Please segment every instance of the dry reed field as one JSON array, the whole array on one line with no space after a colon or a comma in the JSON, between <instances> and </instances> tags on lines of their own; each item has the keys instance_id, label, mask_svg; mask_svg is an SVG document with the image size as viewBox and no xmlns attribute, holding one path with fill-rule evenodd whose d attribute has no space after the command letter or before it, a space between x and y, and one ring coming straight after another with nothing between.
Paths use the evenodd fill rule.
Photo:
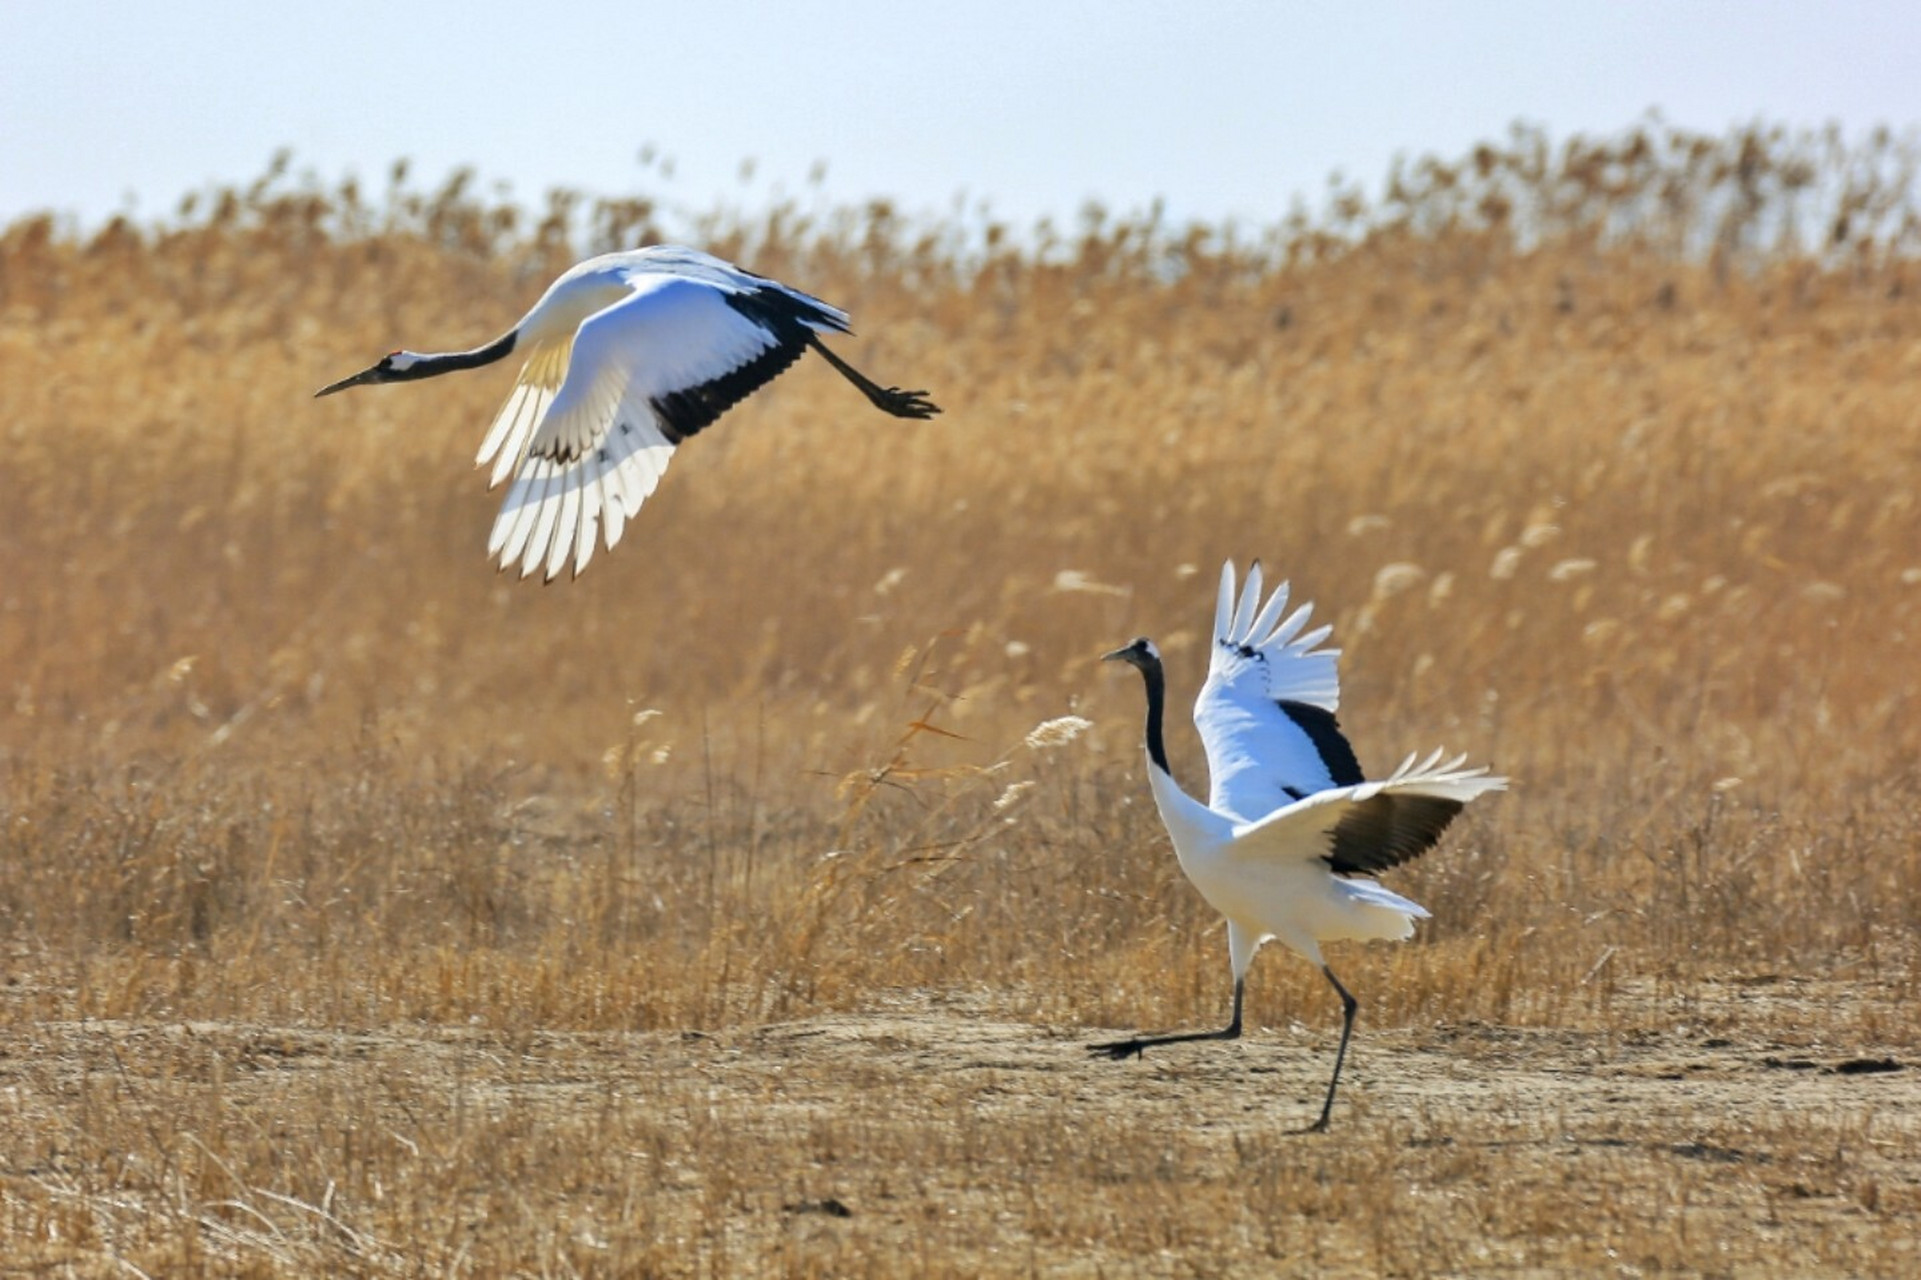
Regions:
<instances>
[{"instance_id":1,"label":"dry reed field","mask_svg":"<svg viewBox=\"0 0 1921 1280\"><path fill-rule=\"evenodd\" d=\"M690 218L681 237L849 308L859 337L836 345L880 381L928 388L947 413L928 424L885 419L810 359L686 446L618 549L549 588L494 574L483 547L498 497L467 464L512 375L497 369L313 402L311 391L395 346L443 350L491 339L576 257L659 238L668 217L643 198L519 208L472 187L324 188L277 168L248 188L204 193L162 223L85 232L33 218L0 230L0 869L0 1273L56 1276L1911 1275L1921 1270L1921 708L1921 234L1911 148L1774 132L1701 139L1656 126L1555 146L1528 132L1261 228L1183 228L1089 212L1071 229L788 204ZM1371 774L1441 744L1514 778L1389 883L1434 911L1412 942L1331 950L1362 1011L1331 1133L1304 1137L1330 1070L1340 1009L1313 968L1270 947L1248 982L1249 1037L1105 1063L1081 1046L1131 1029L1219 1025L1230 993L1222 924L1179 876L1142 775L1139 680L1096 659L1139 632L1158 638L1183 709L1204 675L1215 572L1227 556L1291 580L1344 648L1342 721ZM1175 773L1204 794L1200 748L1183 711L1169 727Z\"/></svg>"}]
</instances>

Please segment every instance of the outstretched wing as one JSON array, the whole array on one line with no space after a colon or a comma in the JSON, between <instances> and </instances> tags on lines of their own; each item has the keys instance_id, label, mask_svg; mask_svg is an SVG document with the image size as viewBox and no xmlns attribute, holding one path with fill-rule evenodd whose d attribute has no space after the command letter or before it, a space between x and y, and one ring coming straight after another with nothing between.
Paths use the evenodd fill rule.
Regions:
<instances>
[{"instance_id":1,"label":"outstretched wing","mask_svg":"<svg viewBox=\"0 0 1921 1280\"><path fill-rule=\"evenodd\" d=\"M1208 677L1197 699L1194 714L1210 767L1210 807L1241 821L1253 821L1328 788L1360 784L1365 778L1336 720L1339 699L1338 650L1316 648L1332 631L1327 625L1304 633L1313 606L1305 603L1284 618L1289 586L1283 582L1263 605L1261 567L1255 562L1237 598L1234 565L1229 560L1222 571Z\"/></svg>"},{"instance_id":2,"label":"outstretched wing","mask_svg":"<svg viewBox=\"0 0 1921 1280\"><path fill-rule=\"evenodd\" d=\"M476 467L493 463L487 487L498 487L526 457L528 445L559 390L567 374L575 334L568 332L537 343L529 350L512 391L493 422L475 457Z\"/></svg>"},{"instance_id":3,"label":"outstretched wing","mask_svg":"<svg viewBox=\"0 0 1921 1280\"><path fill-rule=\"evenodd\" d=\"M517 472L490 535L489 550L504 569L518 561L523 578L539 570L551 581L572 558L575 575L585 569L602 537L610 550L619 542L625 523L655 489L676 447L795 362L806 348L811 331L841 314L774 284L761 289L668 273L635 272L631 295L588 317L557 357L538 347L482 450L482 461L497 452L496 477L515 459ZM554 360L565 370L556 389L549 390Z\"/></svg>"},{"instance_id":4,"label":"outstretched wing","mask_svg":"<svg viewBox=\"0 0 1921 1280\"><path fill-rule=\"evenodd\" d=\"M1418 764L1411 754L1389 778L1321 791L1261 819L1235 828L1231 850L1233 857L1301 861L1320 858L1337 874L1374 874L1411 860L1433 847L1454 817L1476 796L1506 788L1507 778L1490 775L1486 768L1463 769L1464 755L1443 763L1438 750Z\"/></svg>"}]
</instances>

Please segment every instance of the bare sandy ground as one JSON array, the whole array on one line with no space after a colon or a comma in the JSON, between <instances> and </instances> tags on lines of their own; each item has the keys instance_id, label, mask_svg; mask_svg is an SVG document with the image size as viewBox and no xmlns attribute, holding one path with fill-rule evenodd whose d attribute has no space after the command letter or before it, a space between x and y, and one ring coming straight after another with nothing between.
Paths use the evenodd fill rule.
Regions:
<instances>
[{"instance_id":1,"label":"bare sandy ground","mask_svg":"<svg viewBox=\"0 0 1921 1280\"><path fill-rule=\"evenodd\" d=\"M1092 1059L1081 1046L1099 1031L996 1020L984 1003L910 997L874 1011L708 1033L570 1034L434 1027L361 1033L272 1026L101 1022L9 1026L0 1038L8 1256L54 1274L162 1273L185 1258L213 1269L270 1273L548 1270L612 1274L1897 1274L1921 1270L1921 1065L1891 1046L1822 1044L1686 1024L1625 1033L1478 1025L1359 1030L1330 1134L1292 1134L1315 1114L1333 1056L1333 1028L1257 1029L1239 1044L1178 1046L1124 1064ZM1787 983L1747 994L1757 1024L1779 1026L1823 990Z\"/></svg>"}]
</instances>

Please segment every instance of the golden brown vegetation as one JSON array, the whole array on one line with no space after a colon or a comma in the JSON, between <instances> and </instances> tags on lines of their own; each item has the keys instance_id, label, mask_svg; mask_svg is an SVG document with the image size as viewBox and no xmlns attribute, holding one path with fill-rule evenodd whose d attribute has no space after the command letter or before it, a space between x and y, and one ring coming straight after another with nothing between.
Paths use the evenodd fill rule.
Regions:
<instances>
[{"instance_id":1,"label":"golden brown vegetation","mask_svg":"<svg viewBox=\"0 0 1921 1280\"><path fill-rule=\"evenodd\" d=\"M498 371L311 402L311 390L392 345L443 349L492 337L575 255L656 235L650 204L557 199L541 218L469 193L319 191L273 174L157 225L78 235L38 218L0 232L0 678L0 1111L0 1252L46 1274L1068 1274L1909 1273L1921 1224L1920 716L1913 685L1921 611L1921 343L1911 151L1776 134L1704 140L1655 128L1555 149L1527 133L1254 234L1088 216L1077 233L911 223L887 209L700 220L703 244L850 308L863 337L845 348L880 379L931 388L948 413L928 426L883 420L824 369L800 367L684 450L621 546L580 579L545 589L493 576L483 546L495 499L465 465L506 384ZM1338 1012L1307 965L1268 954L1250 982L1251 1040L1117 1066L1081 1060L1095 1029L1209 1023L1226 1007L1220 926L1177 875L1139 774L1138 688L1094 659L1138 631L1161 640L1181 700L1201 677L1214 570L1229 555L1292 578L1346 649L1344 723L1373 770L1443 742L1516 779L1395 883L1435 911L1414 944L1346 949L1337 963L1364 1005L1348 1086L1328 1139L1288 1138L1324 1084ZM1072 742L1029 743L1034 725L1072 713L1095 723ZM1198 746L1177 720L1174 764L1200 790Z\"/></svg>"}]
</instances>

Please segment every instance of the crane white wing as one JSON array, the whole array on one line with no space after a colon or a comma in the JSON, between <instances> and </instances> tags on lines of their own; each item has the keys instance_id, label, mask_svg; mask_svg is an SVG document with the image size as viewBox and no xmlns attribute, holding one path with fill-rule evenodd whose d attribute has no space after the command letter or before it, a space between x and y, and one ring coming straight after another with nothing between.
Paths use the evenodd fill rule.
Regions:
<instances>
[{"instance_id":1,"label":"crane white wing","mask_svg":"<svg viewBox=\"0 0 1921 1280\"><path fill-rule=\"evenodd\" d=\"M1229 560L1222 571L1208 677L1197 699L1194 715L1210 768L1210 807L1243 822L1258 819L1326 789L1362 783L1363 773L1334 716L1339 704L1338 649L1319 649L1332 627L1307 628L1312 606L1306 603L1287 614L1288 585L1283 582L1263 605L1260 563L1251 566L1244 587L1236 594L1234 564Z\"/></svg>"},{"instance_id":2,"label":"crane white wing","mask_svg":"<svg viewBox=\"0 0 1921 1280\"><path fill-rule=\"evenodd\" d=\"M494 463L488 482L490 489L503 482L525 458L529 443L560 388L567 373L574 336L571 332L539 342L530 350L518 376L515 387L495 419L475 456L476 467Z\"/></svg>"},{"instance_id":3,"label":"crane white wing","mask_svg":"<svg viewBox=\"0 0 1921 1280\"><path fill-rule=\"evenodd\" d=\"M481 451L514 458L523 439L525 453L490 535L489 548L504 569L518 561L523 578L539 570L551 581L572 558L575 575L587 566L601 537L609 550L658 483L676 446L792 364L803 351L813 325L774 305L753 306L751 293L727 291L708 281L667 274L636 273L630 296L587 318L574 335L564 377L548 403L542 381L523 378Z\"/></svg>"},{"instance_id":4,"label":"crane white wing","mask_svg":"<svg viewBox=\"0 0 1921 1280\"><path fill-rule=\"evenodd\" d=\"M1443 762L1439 750L1418 763L1411 754L1389 778L1321 791L1251 823L1236 826L1229 850L1233 858L1284 861L1324 860L1338 874L1373 874L1413 859L1432 847L1461 808L1481 794L1506 789L1507 779L1489 774L1487 768L1463 768L1464 755Z\"/></svg>"}]
</instances>

